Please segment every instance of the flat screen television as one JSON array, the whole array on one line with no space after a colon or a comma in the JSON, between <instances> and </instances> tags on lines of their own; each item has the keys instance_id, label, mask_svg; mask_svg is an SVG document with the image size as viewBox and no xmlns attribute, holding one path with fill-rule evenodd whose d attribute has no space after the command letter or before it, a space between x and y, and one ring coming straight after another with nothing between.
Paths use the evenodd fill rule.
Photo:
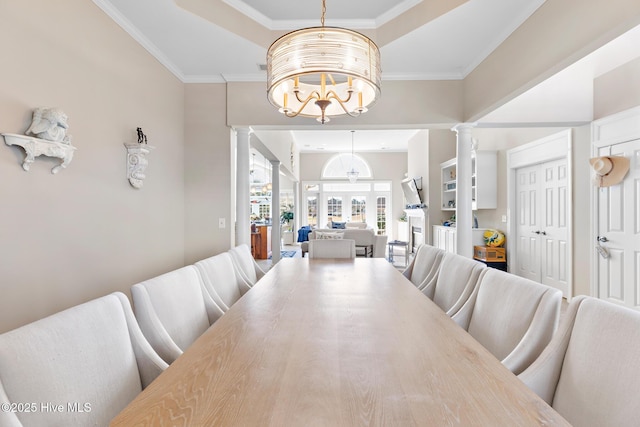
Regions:
<instances>
[{"instance_id":1,"label":"flat screen television","mask_svg":"<svg viewBox=\"0 0 640 427\"><path fill-rule=\"evenodd\" d=\"M423 202L418 189L417 183L415 178L409 178L402 181L401 183L406 202L406 206L411 208L418 207L424 207Z\"/></svg>"}]
</instances>

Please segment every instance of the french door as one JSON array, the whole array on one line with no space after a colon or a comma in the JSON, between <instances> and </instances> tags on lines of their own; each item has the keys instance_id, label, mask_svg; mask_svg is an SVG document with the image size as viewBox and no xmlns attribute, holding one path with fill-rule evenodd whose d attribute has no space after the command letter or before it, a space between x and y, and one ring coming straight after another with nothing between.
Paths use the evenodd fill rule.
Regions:
<instances>
[{"instance_id":1,"label":"french door","mask_svg":"<svg viewBox=\"0 0 640 427\"><path fill-rule=\"evenodd\" d=\"M564 297L569 297L568 271L570 267L568 260L568 202L569 204L567 181L568 176L567 160L564 158L535 165L518 168L516 172L516 185L517 257L516 274L561 290Z\"/></svg>"},{"instance_id":2,"label":"french door","mask_svg":"<svg viewBox=\"0 0 640 427\"><path fill-rule=\"evenodd\" d=\"M386 181L372 181L368 182L358 182L354 184L341 182L303 182L303 195L305 215L308 225L320 228L326 227L329 222L350 222L365 223L379 234L387 234L391 216L391 183Z\"/></svg>"},{"instance_id":3,"label":"french door","mask_svg":"<svg viewBox=\"0 0 640 427\"><path fill-rule=\"evenodd\" d=\"M368 223L367 216L367 207L368 203L367 196L355 194L330 194L326 194L326 204L328 221L343 222L359 222Z\"/></svg>"}]
</instances>

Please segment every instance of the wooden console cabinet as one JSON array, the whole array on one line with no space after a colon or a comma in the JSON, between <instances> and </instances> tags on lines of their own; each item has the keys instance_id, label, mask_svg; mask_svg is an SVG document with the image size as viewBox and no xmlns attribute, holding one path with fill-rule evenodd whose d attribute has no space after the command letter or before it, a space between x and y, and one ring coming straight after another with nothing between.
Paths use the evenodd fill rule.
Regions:
<instances>
[{"instance_id":1,"label":"wooden console cabinet","mask_svg":"<svg viewBox=\"0 0 640 427\"><path fill-rule=\"evenodd\" d=\"M255 259L268 259L271 252L271 226L259 226L255 228L257 231L251 233L251 248L252 254Z\"/></svg>"}]
</instances>

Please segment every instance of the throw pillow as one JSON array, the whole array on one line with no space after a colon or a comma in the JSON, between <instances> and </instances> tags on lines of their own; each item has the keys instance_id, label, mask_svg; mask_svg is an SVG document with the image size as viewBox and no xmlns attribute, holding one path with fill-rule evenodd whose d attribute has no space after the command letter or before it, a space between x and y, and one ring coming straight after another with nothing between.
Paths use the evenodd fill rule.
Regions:
<instances>
[{"instance_id":1,"label":"throw pillow","mask_svg":"<svg viewBox=\"0 0 640 427\"><path fill-rule=\"evenodd\" d=\"M345 233L341 232L322 232L316 231L315 234L315 238L318 239L343 239Z\"/></svg>"},{"instance_id":2,"label":"throw pillow","mask_svg":"<svg viewBox=\"0 0 640 427\"><path fill-rule=\"evenodd\" d=\"M335 229L345 229L346 227L346 222L332 222L332 228Z\"/></svg>"}]
</instances>

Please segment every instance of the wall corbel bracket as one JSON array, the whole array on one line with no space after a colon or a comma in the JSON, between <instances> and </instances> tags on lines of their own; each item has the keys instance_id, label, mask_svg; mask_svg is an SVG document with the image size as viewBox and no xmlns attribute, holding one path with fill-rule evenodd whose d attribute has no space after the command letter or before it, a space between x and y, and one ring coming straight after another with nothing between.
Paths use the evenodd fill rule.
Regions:
<instances>
[{"instance_id":1,"label":"wall corbel bracket","mask_svg":"<svg viewBox=\"0 0 640 427\"><path fill-rule=\"evenodd\" d=\"M42 155L59 158L63 160L61 164L56 166L51 170L52 174L56 174L62 169L66 168L72 160L74 152L77 148L67 143L51 141L24 135L6 133L2 133L7 146L16 145L24 149L26 156L23 162L22 166L25 171L29 171L31 163L34 163L36 157Z\"/></svg>"},{"instance_id":2,"label":"wall corbel bracket","mask_svg":"<svg viewBox=\"0 0 640 427\"><path fill-rule=\"evenodd\" d=\"M148 165L148 161L146 157L154 147L146 144L138 144L124 143L124 145L127 150L127 178L132 186L137 189L142 188L145 177L144 171Z\"/></svg>"}]
</instances>

